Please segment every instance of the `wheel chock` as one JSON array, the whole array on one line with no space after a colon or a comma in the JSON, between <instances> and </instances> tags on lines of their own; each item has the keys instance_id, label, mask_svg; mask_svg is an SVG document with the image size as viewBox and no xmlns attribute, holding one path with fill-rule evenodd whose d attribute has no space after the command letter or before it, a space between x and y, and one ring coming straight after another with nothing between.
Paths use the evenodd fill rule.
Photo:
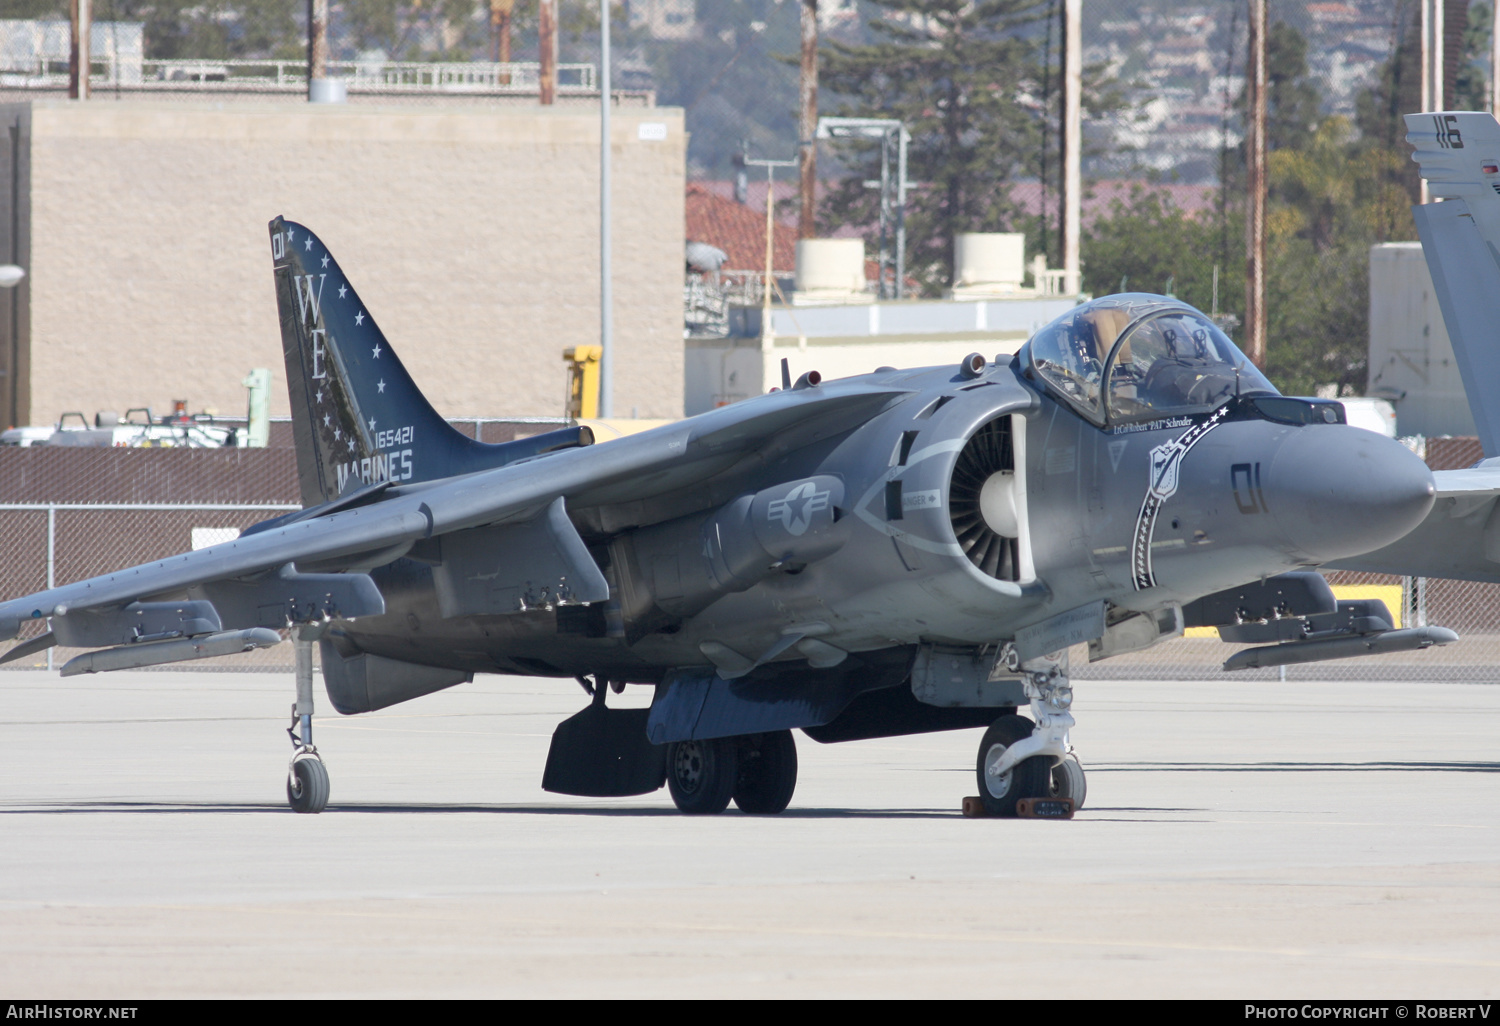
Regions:
<instances>
[{"instance_id":1,"label":"wheel chock","mask_svg":"<svg viewBox=\"0 0 1500 1026\"><path fill-rule=\"evenodd\" d=\"M1071 798L1028 798L1017 800L1017 816L1021 818L1072 819L1076 806ZM975 795L963 798L961 808L963 816L970 818L983 818L989 816L980 797Z\"/></svg>"},{"instance_id":2,"label":"wheel chock","mask_svg":"<svg viewBox=\"0 0 1500 1026\"><path fill-rule=\"evenodd\" d=\"M1022 818L1072 819L1074 811L1074 804L1072 798L1024 798L1017 801L1017 815Z\"/></svg>"}]
</instances>

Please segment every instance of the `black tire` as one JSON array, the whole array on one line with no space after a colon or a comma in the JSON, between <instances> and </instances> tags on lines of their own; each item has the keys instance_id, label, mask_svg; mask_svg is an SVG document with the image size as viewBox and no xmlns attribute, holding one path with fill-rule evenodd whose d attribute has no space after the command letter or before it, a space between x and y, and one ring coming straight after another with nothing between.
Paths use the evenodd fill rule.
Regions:
<instances>
[{"instance_id":1,"label":"black tire","mask_svg":"<svg viewBox=\"0 0 1500 1026\"><path fill-rule=\"evenodd\" d=\"M686 814L705 815L721 813L728 807L737 779L737 743L732 739L711 739L676 742L670 745L667 754L667 783L674 802L679 810Z\"/></svg>"},{"instance_id":2,"label":"black tire","mask_svg":"<svg viewBox=\"0 0 1500 1026\"><path fill-rule=\"evenodd\" d=\"M746 738L740 750L737 781L733 791L733 799L737 807L746 814L771 815L784 811L792 798L796 785L798 766L795 742L791 730L781 730Z\"/></svg>"},{"instance_id":3,"label":"black tire","mask_svg":"<svg viewBox=\"0 0 1500 1026\"><path fill-rule=\"evenodd\" d=\"M329 797L329 779L325 765L318 758L299 758L292 763L287 783L287 796L290 807L297 813L319 814L326 808Z\"/></svg>"},{"instance_id":4,"label":"black tire","mask_svg":"<svg viewBox=\"0 0 1500 1026\"><path fill-rule=\"evenodd\" d=\"M1032 735L1034 725L1030 719L1014 714L1000 717L987 730L979 746L976 768L980 800L989 816L1015 817L1017 801L1024 798L1048 797L1052 790L1051 757L1037 756L1026 759L997 781L987 776L986 767L989 760L1000 758L1008 747Z\"/></svg>"},{"instance_id":5,"label":"black tire","mask_svg":"<svg viewBox=\"0 0 1500 1026\"><path fill-rule=\"evenodd\" d=\"M1059 798L1072 798L1075 811L1082 808L1086 799L1087 787L1085 774L1076 756L1068 754L1051 770L1051 782L1050 797Z\"/></svg>"}]
</instances>

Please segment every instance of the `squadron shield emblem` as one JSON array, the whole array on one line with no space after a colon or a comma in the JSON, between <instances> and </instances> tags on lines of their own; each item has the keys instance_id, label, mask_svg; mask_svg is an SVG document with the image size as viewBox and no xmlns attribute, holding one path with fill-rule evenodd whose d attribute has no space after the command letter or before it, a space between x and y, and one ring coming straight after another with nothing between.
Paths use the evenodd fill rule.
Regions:
<instances>
[{"instance_id":1,"label":"squadron shield emblem","mask_svg":"<svg viewBox=\"0 0 1500 1026\"><path fill-rule=\"evenodd\" d=\"M1153 448L1150 453L1150 478L1134 533L1131 551L1133 587L1138 591L1153 587L1156 583L1152 566L1151 551L1155 523L1162 504L1178 490L1181 462L1194 445L1222 421L1228 408L1222 407L1204 421L1191 427L1176 439Z\"/></svg>"}]
</instances>

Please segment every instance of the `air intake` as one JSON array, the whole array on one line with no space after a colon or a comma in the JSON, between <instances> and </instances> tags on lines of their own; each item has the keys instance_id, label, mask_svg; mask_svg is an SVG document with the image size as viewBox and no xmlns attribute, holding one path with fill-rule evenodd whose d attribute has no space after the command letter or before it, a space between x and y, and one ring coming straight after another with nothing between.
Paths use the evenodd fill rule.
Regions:
<instances>
[{"instance_id":1,"label":"air intake","mask_svg":"<svg viewBox=\"0 0 1500 1026\"><path fill-rule=\"evenodd\" d=\"M1018 528L1014 491L1014 459L1009 416L1001 416L981 427L960 452L951 479L949 499L950 518L958 543L968 557L983 573L1000 580L1018 581Z\"/></svg>"}]
</instances>

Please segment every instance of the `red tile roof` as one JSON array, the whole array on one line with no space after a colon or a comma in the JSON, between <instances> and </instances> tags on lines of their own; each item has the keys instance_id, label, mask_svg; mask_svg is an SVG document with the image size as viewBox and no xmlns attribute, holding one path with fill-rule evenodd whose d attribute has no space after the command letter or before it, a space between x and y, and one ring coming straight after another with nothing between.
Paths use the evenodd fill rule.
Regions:
<instances>
[{"instance_id":1,"label":"red tile roof","mask_svg":"<svg viewBox=\"0 0 1500 1026\"><path fill-rule=\"evenodd\" d=\"M716 194L702 185L689 183L686 192L686 241L703 242L716 247L728 254L725 270L763 270L765 263L765 208L756 209ZM797 235L796 229L777 223L774 228L773 270L791 274L795 268L795 246Z\"/></svg>"}]
</instances>

